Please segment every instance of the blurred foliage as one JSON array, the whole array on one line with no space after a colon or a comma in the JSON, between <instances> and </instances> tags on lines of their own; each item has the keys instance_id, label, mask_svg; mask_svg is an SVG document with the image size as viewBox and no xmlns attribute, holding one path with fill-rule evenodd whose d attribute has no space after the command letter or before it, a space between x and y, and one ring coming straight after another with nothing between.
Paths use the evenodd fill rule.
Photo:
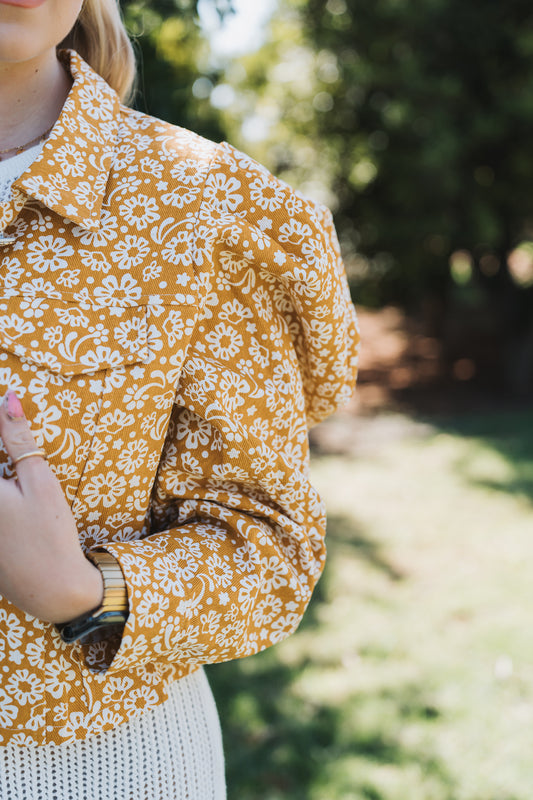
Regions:
<instances>
[{"instance_id":1,"label":"blurred foliage","mask_svg":"<svg viewBox=\"0 0 533 800\"><path fill-rule=\"evenodd\" d=\"M136 104L138 108L152 115L193 130L211 139L220 140L223 136L218 113L209 102L209 91L193 92L196 81L203 81L208 88L217 80L217 71L209 65L209 46L200 29L198 18L199 0L122 0L121 5L128 29L134 41L139 64L139 88ZM231 0L205 0L214 6L222 18L232 12Z\"/></svg>"},{"instance_id":2,"label":"blurred foliage","mask_svg":"<svg viewBox=\"0 0 533 800\"><path fill-rule=\"evenodd\" d=\"M331 135L338 162L335 178L344 214L361 221L356 230L357 248L366 255L387 254L388 269L380 278L380 298L407 301L433 289L442 294L449 286L449 257L458 249L470 251L480 280L488 290L500 292L509 284L506 255L533 227L530 186L533 175L530 141L533 118L533 100L530 89L533 72L532 6L520 0L503 4L494 1L420 0L411 3L384 0L370 5L351 0L309 0L301 11L307 35L316 48L337 54L338 80L330 86L331 114L317 116L317 129L322 139ZM495 258L490 264L480 260L489 254Z\"/></svg>"}]
</instances>

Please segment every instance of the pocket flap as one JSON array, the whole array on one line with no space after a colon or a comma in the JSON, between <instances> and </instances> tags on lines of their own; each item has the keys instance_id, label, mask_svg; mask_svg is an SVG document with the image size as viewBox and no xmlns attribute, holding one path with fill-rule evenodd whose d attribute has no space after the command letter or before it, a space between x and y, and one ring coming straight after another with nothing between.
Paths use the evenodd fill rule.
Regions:
<instances>
[{"instance_id":1,"label":"pocket flap","mask_svg":"<svg viewBox=\"0 0 533 800\"><path fill-rule=\"evenodd\" d=\"M149 357L147 311L146 306L126 307L95 306L47 298L31 300L20 297L11 297L0 304L0 349L12 353L52 372L66 376L75 374L92 373L102 370L140 362Z\"/></svg>"}]
</instances>

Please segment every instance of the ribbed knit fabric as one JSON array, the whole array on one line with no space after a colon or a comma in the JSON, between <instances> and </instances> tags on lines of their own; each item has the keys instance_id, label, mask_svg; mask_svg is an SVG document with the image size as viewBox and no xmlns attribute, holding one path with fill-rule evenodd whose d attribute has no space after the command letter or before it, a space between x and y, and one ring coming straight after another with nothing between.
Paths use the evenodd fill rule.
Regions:
<instances>
[{"instance_id":1,"label":"ribbed knit fabric","mask_svg":"<svg viewBox=\"0 0 533 800\"><path fill-rule=\"evenodd\" d=\"M213 697L203 670L199 670L174 683L167 701L146 712L139 718L109 731L73 743L35 747L8 746L0 747L0 799L5 800L223 800L226 796L220 727Z\"/></svg>"},{"instance_id":2,"label":"ribbed knit fabric","mask_svg":"<svg viewBox=\"0 0 533 800\"><path fill-rule=\"evenodd\" d=\"M37 157L40 153L44 145L44 141L15 156L0 162L0 202L6 202L10 196L12 184L24 173Z\"/></svg>"}]
</instances>

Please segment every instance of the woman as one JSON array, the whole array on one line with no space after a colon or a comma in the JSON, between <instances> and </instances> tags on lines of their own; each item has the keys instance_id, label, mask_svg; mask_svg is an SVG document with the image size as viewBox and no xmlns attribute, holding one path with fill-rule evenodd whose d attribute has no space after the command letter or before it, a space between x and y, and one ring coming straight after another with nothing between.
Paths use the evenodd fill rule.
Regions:
<instances>
[{"instance_id":1,"label":"woman","mask_svg":"<svg viewBox=\"0 0 533 800\"><path fill-rule=\"evenodd\" d=\"M134 62L113 0L45 0L0 0L0 390L5 396L0 411L0 669L0 797L82 797L219 798L225 796L218 722L201 665L256 653L290 634L297 626L324 564L324 509L308 481L307 429L350 396L355 376L356 326L329 211L300 197L243 154L122 106L118 98L129 94Z\"/></svg>"}]
</instances>

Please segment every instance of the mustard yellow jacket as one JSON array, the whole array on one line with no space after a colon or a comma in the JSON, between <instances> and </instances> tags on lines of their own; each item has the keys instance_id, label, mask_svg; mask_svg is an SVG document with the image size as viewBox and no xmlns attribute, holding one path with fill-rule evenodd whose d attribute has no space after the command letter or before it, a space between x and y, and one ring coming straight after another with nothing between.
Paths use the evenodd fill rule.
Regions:
<instances>
[{"instance_id":1,"label":"mustard yellow jacket","mask_svg":"<svg viewBox=\"0 0 533 800\"><path fill-rule=\"evenodd\" d=\"M0 248L0 392L15 388L72 506L84 550L102 545L119 559L127 584L130 612L122 640L90 645L64 645L54 626L30 617L0 597L0 743L36 744L69 742L114 727L165 700L169 683L205 664L253 654L284 638L296 629L324 563L324 508L308 479L307 429L350 397L356 374L356 323L329 211L305 199L240 152L121 106L115 93L71 50L63 56L75 82L61 115L35 164L16 181L10 201L0 205L0 229L16 241ZM6 453L0 449L0 475L14 475Z\"/></svg>"}]
</instances>

